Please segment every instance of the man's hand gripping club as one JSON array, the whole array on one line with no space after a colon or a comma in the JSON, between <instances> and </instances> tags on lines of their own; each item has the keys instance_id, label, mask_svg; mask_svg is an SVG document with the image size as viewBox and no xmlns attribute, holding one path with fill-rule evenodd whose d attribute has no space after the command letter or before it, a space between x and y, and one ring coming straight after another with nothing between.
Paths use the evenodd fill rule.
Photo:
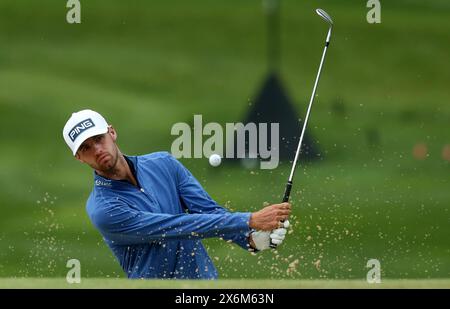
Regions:
<instances>
[{"instance_id":1,"label":"man's hand gripping club","mask_svg":"<svg viewBox=\"0 0 450 309\"><path fill-rule=\"evenodd\" d=\"M288 203L284 203L280 204L276 204L268 206L257 212L251 214L249 225L254 231L250 235L249 241L252 248L259 251L269 249L271 242L278 246L283 242L289 226L289 221L287 220L291 212L291 205Z\"/></svg>"}]
</instances>

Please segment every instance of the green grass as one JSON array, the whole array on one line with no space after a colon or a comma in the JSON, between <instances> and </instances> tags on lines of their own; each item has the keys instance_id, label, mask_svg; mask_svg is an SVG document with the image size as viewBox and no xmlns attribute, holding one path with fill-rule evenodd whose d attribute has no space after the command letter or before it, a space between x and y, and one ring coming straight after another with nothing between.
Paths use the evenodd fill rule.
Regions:
<instances>
[{"instance_id":1,"label":"green grass","mask_svg":"<svg viewBox=\"0 0 450 309\"><path fill-rule=\"evenodd\" d=\"M265 289L309 289L313 288L334 289L363 289L386 288L407 289L416 288L425 289L429 288L440 289L446 289L450 288L450 279L419 280L396 280L392 279L384 280L378 284L370 284L362 280L253 280L249 279L243 280L234 280L230 279L226 280L208 281L180 280L142 280L112 279L96 278L82 279L80 284L74 283L70 284L63 278L48 278L44 279L30 278L2 278L0 281L0 288L25 289L35 288L46 289L75 289L79 288L90 289L161 289Z\"/></svg>"},{"instance_id":2,"label":"green grass","mask_svg":"<svg viewBox=\"0 0 450 309\"><path fill-rule=\"evenodd\" d=\"M84 277L123 277L122 271L85 214L84 205L92 185L92 173L73 159L61 136L62 127L71 112L88 107L102 112L118 130L120 147L127 154L138 154L171 149L170 129L175 122L192 122L193 114L202 114L205 122L237 122L242 120L266 73L265 23L259 0L243 1L178 0L162 1L90 1L83 5L82 25L65 24L65 6L55 0L30 2L6 0L0 3L0 207L0 277L65 277L66 261L72 257L80 260ZM443 1L395 1L383 4L381 25L370 25L365 22L366 6L360 1L303 3L287 0L282 5L282 56L280 75L299 115L303 115L316 72L326 28L313 12L314 7L321 6L331 14L336 24L308 131L318 143L324 160L301 165L296 176L293 195L294 215L292 232L278 252L264 252L255 256L215 239L204 240L223 279L365 279L367 259L380 259L384 278L450 278L449 248L450 162L442 159L443 146L450 143L448 120L450 113L448 85L450 80L448 30L450 23L448 4ZM286 164L272 171L250 171L228 164L212 170L206 160L183 160L217 201L236 211L255 211L265 202L279 202L289 170ZM430 150L426 160L414 160L411 149L417 142L425 142ZM372 131L379 135L379 146L369 148L367 135ZM336 104L343 106L342 113L336 112Z\"/></svg>"}]
</instances>

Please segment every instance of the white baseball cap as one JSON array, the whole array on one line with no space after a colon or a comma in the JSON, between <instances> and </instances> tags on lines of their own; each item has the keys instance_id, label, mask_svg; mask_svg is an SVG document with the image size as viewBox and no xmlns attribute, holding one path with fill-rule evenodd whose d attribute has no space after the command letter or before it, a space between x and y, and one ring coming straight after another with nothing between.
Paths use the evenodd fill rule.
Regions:
<instances>
[{"instance_id":1,"label":"white baseball cap","mask_svg":"<svg viewBox=\"0 0 450 309\"><path fill-rule=\"evenodd\" d=\"M88 109L86 109L72 114L70 118L66 123L63 129L63 136L65 141L71 150L74 156L82 143L87 139L93 136L108 133L108 125L106 121L103 116L96 112Z\"/></svg>"}]
</instances>

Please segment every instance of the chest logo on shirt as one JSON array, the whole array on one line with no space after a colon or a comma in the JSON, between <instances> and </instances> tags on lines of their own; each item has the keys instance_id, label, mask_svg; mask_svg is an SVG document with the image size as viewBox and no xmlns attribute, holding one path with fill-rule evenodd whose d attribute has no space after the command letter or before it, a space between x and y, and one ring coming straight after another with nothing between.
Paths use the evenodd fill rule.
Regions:
<instances>
[{"instance_id":1,"label":"chest logo on shirt","mask_svg":"<svg viewBox=\"0 0 450 309\"><path fill-rule=\"evenodd\" d=\"M112 186L111 182L107 181L103 181L98 179L96 180L95 181L95 185L98 186L110 187Z\"/></svg>"},{"instance_id":2,"label":"chest logo on shirt","mask_svg":"<svg viewBox=\"0 0 450 309\"><path fill-rule=\"evenodd\" d=\"M95 127L95 125L91 119L89 118L82 121L77 124L70 130L69 134L69 138L70 138L73 143L77 137L82 133L87 130L93 127Z\"/></svg>"}]
</instances>

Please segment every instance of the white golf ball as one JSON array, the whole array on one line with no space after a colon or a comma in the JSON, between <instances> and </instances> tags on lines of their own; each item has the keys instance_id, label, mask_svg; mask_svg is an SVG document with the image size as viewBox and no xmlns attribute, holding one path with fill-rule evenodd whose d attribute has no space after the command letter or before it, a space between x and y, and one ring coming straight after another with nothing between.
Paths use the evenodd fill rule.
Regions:
<instances>
[{"instance_id":1,"label":"white golf ball","mask_svg":"<svg viewBox=\"0 0 450 309\"><path fill-rule=\"evenodd\" d=\"M220 155L216 154L214 154L209 157L209 162L211 166L216 167L220 165L221 163L221 159Z\"/></svg>"}]
</instances>

